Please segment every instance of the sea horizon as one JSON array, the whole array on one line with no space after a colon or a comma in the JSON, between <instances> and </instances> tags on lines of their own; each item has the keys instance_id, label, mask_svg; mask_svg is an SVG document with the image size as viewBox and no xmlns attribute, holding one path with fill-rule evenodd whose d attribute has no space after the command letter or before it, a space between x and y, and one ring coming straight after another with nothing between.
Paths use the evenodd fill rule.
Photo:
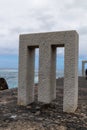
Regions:
<instances>
[{"instance_id":1,"label":"sea horizon","mask_svg":"<svg viewBox=\"0 0 87 130\"><path fill-rule=\"evenodd\" d=\"M8 84L9 88L13 88L18 87L18 68L16 67L10 67L12 68L8 67L0 67L0 77L1 77L5 78ZM59 55L58 57L57 55L56 62L56 78L64 77L64 56ZM80 56L78 62L78 76L81 76L82 74L82 61L87 59L87 57L85 56ZM38 74L39 66L39 62L38 57L35 61L35 68L34 72L35 70L34 83L38 83ZM87 68L87 64L86 63L85 68Z\"/></svg>"},{"instance_id":2,"label":"sea horizon","mask_svg":"<svg viewBox=\"0 0 87 130\"><path fill-rule=\"evenodd\" d=\"M18 87L18 69L16 68L12 69L14 68L7 68L9 69L6 68L2 69L1 67L0 70L0 77L1 77L5 78L8 84L9 88L10 90L10 88L14 88ZM56 79L59 78L64 77L64 70L60 70L56 71ZM38 71L35 71L34 82L34 83L38 83ZM79 72L78 76L81 76L81 72Z\"/></svg>"}]
</instances>

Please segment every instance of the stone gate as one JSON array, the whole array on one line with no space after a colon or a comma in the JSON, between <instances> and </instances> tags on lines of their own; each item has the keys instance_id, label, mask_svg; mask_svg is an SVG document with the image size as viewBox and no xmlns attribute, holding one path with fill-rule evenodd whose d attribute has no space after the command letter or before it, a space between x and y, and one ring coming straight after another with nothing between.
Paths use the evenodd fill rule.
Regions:
<instances>
[{"instance_id":1,"label":"stone gate","mask_svg":"<svg viewBox=\"0 0 87 130\"><path fill-rule=\"evenodd\" d=\"M20 35L19 54L19 75L18 94L18 104L21 105L26 105L32 103L34 100L34 72L35 52L35 48L39 48L39 76L38 95L38 101L46 103L49 103L56 98L56 47L65 47L65 59L64 78L64 85L63 104L63 111L68 112L73 112L76 110L78 102L78 35L76 31L63 31L59 32L52 32L44 33L28 34Z\"/></svg>"},{"instance_id":2,"label":"stone gate","mask_svg":"<svg viewBox=\"0 0 87 130\"><path fill-rule=\"evenodd\" d=\"M87 62L87 60L83 61L82 62L82 75L84 78L85 74L85 65Z\"/></svg>"}]
</instances>

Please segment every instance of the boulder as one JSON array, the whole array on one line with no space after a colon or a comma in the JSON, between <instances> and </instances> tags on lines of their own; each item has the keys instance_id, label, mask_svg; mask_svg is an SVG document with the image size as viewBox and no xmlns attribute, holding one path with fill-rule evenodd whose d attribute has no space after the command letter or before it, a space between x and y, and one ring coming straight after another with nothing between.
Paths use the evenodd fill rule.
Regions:
<instances>
[{"instance_id":1,"label":"boulder","mask_svg":"<svg viewBox=\"0 0 87 130\"><path fill-rule=\"evenodd\" d=\"M4 78L0 78L0 90L3 90L8 89L8 85L5 79Z\"/></svg>"}]
</instances>

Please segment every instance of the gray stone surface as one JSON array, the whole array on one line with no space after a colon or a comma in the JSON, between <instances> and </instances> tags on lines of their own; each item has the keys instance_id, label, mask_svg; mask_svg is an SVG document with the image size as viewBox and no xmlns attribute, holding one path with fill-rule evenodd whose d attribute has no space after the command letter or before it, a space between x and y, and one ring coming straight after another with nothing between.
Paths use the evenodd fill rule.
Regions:
<instances>
[{"instance_id":1,"label":"gray stone surface","mask_svg":"<svg viewBox=\"0 0 87 130\"><path fill-rule=\"evenodd\" d=\"M34 100L34 63L35 59L34 61L35 55L35 49L33 48L29 48L26 46L21 46L21 45L20 43L20 48L19 53L20 57L19 62L19 82L18 87L19 85L18 90L18 104L22 105L26 105L32 103Z\"/></svg>"},{"instance_id":2,"label":"gray stone surface","mask_svg":"<svg viewBox=\"0 0 87 130\"><path fill-rule=\"evenodd\" d=\"M44 102L45 103L49 103L56 98L56 47L65 47L65 63L64 82L64 92L63 107L63 111L68 112L74 112L77 107L78 101L78 35L76 31L63 31L59 32L52 32L46 33L28 34L20 35L19 55L19 76L18 95L18 104L21 105L26 105L33 102L34 100L34 93L33 89L34 83L34 57L35 48L39 48L39 53L40 51L39 58L39 78L38 97L38 101Z\"/></svg>"},{"instance_id":3,"label":"gray stone surface","mask_svg":"<svg viewBox=\"0 0 87 130\"><path fill-rule=\"evenodd\" d=\"M83 60L85 61L82 61L82 76L85 76L85 65L87 62L87 60Z\"/></svg>"},{"instance_id":4,"label":"gray stone surface","mask_svg":"<svg viewBox=\"0 0 87 130\"><path fill-rule=\"evenodd\" d=\"M63 103L63 111L68 112L74 112L76 110L78 102L78 35L75 35L75 32L74 35L72 37L68 38L68 40L66 44L65 45L65 63L64 78L64 95L63 100L64 98Z\"/></svg>"},{"instance_id":5,"label":"gray stone surface","mask_svg":"<svg viewBox=\"0 0 87 130\"><path fill-rule=\"evenodd\" d=\"M39 51L40 58L39 67L40 65L39 70L39 81L38 96L38 100L42 102L49 103L54 99L56 98L56 47L52 47L51 45L44 43L45 44L41 44L39 48L40 53Z\"/></svg>"}]
</instances>

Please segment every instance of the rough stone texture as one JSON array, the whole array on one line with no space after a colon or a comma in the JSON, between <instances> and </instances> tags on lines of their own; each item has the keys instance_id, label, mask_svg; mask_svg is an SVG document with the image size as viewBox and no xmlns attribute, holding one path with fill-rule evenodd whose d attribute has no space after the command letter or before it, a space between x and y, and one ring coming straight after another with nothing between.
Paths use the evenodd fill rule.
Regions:
<instances>
[{"instance_id":1,"label":"rough stone texture","mask_svg":"<svg viewBox=\"0 0 87 130\"><path fill-rule=\"evenodd\" d=\"M64 98L63 103L63 111L68 112L74 112L76 110L78 101L78 36L74 34L72 37L68 38L68 40L66 44L65 45L65 68L64 72L65 70L64 75L64 96L63 100Z\"/></svg>"},{"instance_id":2,"label":"rough stone texture","mask_svg":"<svg viewBox=\"0 0 87 130\"><path fill-rule=\"evenodd\" d=\"M34 100L34 87L33 89L34 83L34 63L35 59L34 61L35 55L35 49L33 48L28 48L28 47L23 45L22 47L20 43L20 51L18 52L20 52L19 56L20 54L19 67L19 82L18 97L18 104L22 105L26 105L32 103Z\"/></svg>"},{"instance_id":3,"label":"rough stone texture","mask_svg":"<svg viewBox=\"0 0 87 130\"><path fill-rule=\"evenodd\" d=\"M48 45L50 44L44 44L46 43L42 44L41 44L39 48L40 52L39 54L40 56L40 61L39 76L39 81L38 96L38 100L42 102L49 103L54 99L56 98L56 47L52 47Z\"/></svg>"},{"instance_id":4,"label":"rough stone texture","mask_svg":"<svg viewBox=\"0 0 87 130\"><path fill-rule=\"evenodd\" d=\"M77 107L78 99L78 35L76 31L64 31L60 32L56 32L44 33L30 34L20 35L19 55L19 75L18 102L19 105L26 105L33 102L34 100L34 93L33 89L34 77L34 49L38 47L40 52L39 61L39 81L38 96L38 100L45 103L49 103L56 98L56 47L65 47L65 71L64 88L63 111L68 112L74 112Z\"/></svg>"},{"instance_id":5,"label":"rough stone texture","mask_svg":"<svg viewBox=\"0 0 87 130\"><path fill-rule=\"evenodd\" d=\"M4 78L0 78L0 90L3 90L8 89L8 85L5 79Z\"/></svg>"},{"instance_id":6,"label":"rough stone texture","mask_svg":"<svg viewBox=\"0 0 87 130\"><path fill-rule=\"evenodd\" d=\"M45 104L37 101L37 93L38 85L34 87L35 95L35 99L34 103L30 104L26 106L21 106L17 105L17 89L9 89L2 91L0 91L0 130L61 130L65 128L65 130L87 130L87 80L83 77L79 77L78 83L79 91L79 96L78 109L73 113L69 113L63 112L62 107L63 109L63 84L64 78L60 78L56 80L57 82L56 90L57 94L56 95L56 99L54 100L49 104Z\"/></svg>"},{"instance_id":7,"label":"rough stone texture","mask_svg":"<svg viewBox=\"0 0 87 130\"><path fill-rule=\"evenodd\" d=\"M86 59L85 61L82 61L82 76L85 76L85 64L87 63Z\"/></svg>"}]
</instances>

